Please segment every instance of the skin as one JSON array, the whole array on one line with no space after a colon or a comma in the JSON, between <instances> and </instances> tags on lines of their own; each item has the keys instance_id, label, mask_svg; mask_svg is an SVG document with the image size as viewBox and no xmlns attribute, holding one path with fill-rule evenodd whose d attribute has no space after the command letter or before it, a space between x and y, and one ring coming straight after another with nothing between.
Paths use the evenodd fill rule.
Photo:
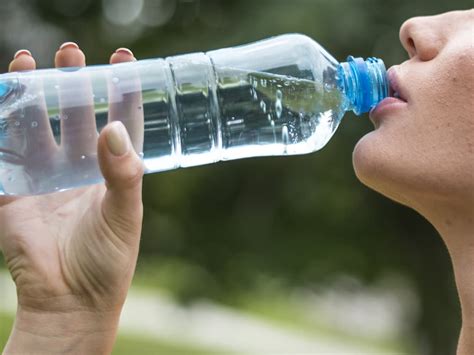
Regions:
<instances>
[{"instance_id":1,"label":"skin","mask_svg":"<svg viewBox=\"0 0 474 355\"><path fill-rule=\"evenodd\" d=\"M115 108L111 108L109 123L102 131L99 137L95 133L87 144L97 146L99 164L106 183L61 193L20 198L0 197L0 247L17 288L18 306L15 323L4 353L66 353L97 354L110 353L114 344L121 310L134 273L139 247L142 217L142 204L141 193L143 166L134 149L140 142L131 142L123 123L113 122ZM68 43L55 53L55 67L85 66L85 55L74 43ZM79 149L65 129L58 148L52 140L45 149L51 156L62 154L70 159L75 156L74 149ZM18 54L9 67L9 71L32 70L36 67L34 58L26 52ZM122 48L110 57L111 64L135 60L131 52ZM91 129L95 129L95 121L91 110L86 108L81 112L76 112L77 118L90 121ZM42 127L41 120L45 112L39 112L37 116L38 128ZM136 98L131 97L126 105L136 107ZM136 117L139 123L142 117Z\"/></svg>"},{"instance_id":2,"label":"skin","mask_svg":"<svg viewBox=\"0 0 474 355\"><path fill-rule=\"evenodd\" d=\"M414 209L431 222L441 235L449 251L452 261L462 309L463 324L457 354L474 354L474 125L474 49L472 37L474 30L474 10L451 12L436 16L412 18L404 23L400 31L400 39L410 58L402 64L392 68L406 103L399 103L383 110L377 109L370 114L376 129L362 138L354 149L353 162L357 177L366 185L390 198Z\"/></svg>"},{"instance_id":3,"label":"skin","mask_svg":"<svg viewBox=\"0 0 474 355\"><path fill-rule=\"evenodd\" d=\"M115 132L116 124L109 124L101 133L97 143L101 169L107 184L52 195L21 198L0 198L0 245L18 290L18 309L16 321L4 353L89 353L93 354L110 353L114 343L120 314L134 271L137 257L142 217L141 184L143 168L132 147L141 144ZM473 234L474 196L474 114L472 105L473 61L472 35L473 11L447 13L440 16L410 19L401 27L400 38L410 56L409 60L394 68L407 103L388 110L371 113L376 129L361 140L354 150L354 165L357 175L362 182L390 198L413 208L430 220L442 236L451 254L462 306L463 324L458 351L460 355L474 354L474 238ZM85 66L85 57L78 48L68 46L56 54L56 66ZM10 64L10 71L35 69L34 58L23 53ZM133 60L133 55L120 52L111 56L111 63Z\"/></svg>"}]
</instances>

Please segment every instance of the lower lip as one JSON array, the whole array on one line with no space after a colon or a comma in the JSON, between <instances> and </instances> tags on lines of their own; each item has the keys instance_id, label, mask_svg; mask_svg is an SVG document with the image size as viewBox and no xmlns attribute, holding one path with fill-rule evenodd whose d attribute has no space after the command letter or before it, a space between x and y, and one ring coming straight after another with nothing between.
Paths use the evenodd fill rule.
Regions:
<instances>
[{"instance_id":1,"label":"lower lip","mask_svg":"<svg viewBox=\"0 0 474 355\"><path fill-rule=\"evenodd\" d=\"M371 110L369 116L371 120L375 123L375 120L378 120L380 116L381 117L389 112L399 109L403 107L406 107L407 104L408 103L400 99L393 97L387 97L378 104L375 108Z\"/></svg>"}]
</instances>

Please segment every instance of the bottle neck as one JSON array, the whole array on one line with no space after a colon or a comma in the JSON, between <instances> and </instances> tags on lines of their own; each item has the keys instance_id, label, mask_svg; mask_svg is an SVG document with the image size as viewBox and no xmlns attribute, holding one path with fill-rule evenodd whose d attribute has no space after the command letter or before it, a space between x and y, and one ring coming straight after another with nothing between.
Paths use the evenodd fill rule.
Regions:
<instances>
[{"instance_id":1,"label":"bottle neck","mask_svg":"<svg viewBox=\"0 0 474 355\"><path fill-rule=\"evenodd\" d=\"M338 68L338 82L341 90L346 96L349 102L348 110L352 110L357 116L370 111L374 107L388 95L388 82L384 62L380 59L371 57L364 61L363 58L356 58L349 56L346 62L342 62Z\"/></svg>"}]
</instances>

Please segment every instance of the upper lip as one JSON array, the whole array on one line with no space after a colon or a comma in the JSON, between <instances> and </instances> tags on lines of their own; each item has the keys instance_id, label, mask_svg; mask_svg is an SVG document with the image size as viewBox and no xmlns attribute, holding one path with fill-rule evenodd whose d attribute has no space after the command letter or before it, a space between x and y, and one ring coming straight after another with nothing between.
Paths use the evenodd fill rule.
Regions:
<instances>
[{"instance_id":1,"label":"upper lip","mask_svg":"<svg viewBox=\"0 0 474 355\"><path fill-rule=\"evenodd\" d=\"M389 83L389 97L395 97L400 99L403 101L407 102L407 97L403 87L400 86L399 77L397 73L397 67L392 67L388 70L387 75L387 76Z\"/></svg>"}]
</instances>

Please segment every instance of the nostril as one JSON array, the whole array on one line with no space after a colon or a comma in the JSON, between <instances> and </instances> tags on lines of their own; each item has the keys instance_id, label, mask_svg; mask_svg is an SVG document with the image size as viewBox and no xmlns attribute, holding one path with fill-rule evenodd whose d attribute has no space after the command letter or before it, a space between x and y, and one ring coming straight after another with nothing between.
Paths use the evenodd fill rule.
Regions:
<instances>
[{"instance_id":1,"label":"nostril","mask_svg":"<svg viewBox=\"0 0 474 355\"><path fill-rule=\"evenodd\" d=\"M409 37L408 40L407 40L410 51L410 53L412 56L416 54L416 50L415 43L413 39L414 38Z\"/></svg>"},{"instance_id":2,"label":"nostril","mask_svg":"<svg viewBox=\"0 0 474 355\"><path fill-rule=\"evenodd\" d=\"M402 44L406 51L407 51L410 58L416 58L422 61L428 61L434 59L443 45L442 37L443 38L442 29L430 17L418 17L407 20L401 27L399 36Z\"/></svg>"}]
</instances>

